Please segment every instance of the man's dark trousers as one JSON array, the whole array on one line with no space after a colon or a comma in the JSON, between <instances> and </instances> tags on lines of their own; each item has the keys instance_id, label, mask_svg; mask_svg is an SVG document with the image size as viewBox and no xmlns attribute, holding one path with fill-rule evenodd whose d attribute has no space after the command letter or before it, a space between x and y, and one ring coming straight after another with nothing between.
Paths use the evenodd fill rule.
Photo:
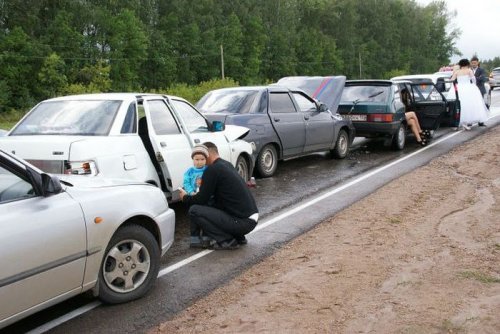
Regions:
<instances>
[{"instance_id":1,"label":"man's dark trousers","mask_svg":"<svg viewBox=\"0 0 500 334\"><path fill-rule=\"evenodd\" d=\"M249 218L242 218L234 217L219 209L213 207L201 205L192 205L189 210L189 214L191 222L191 236L196 235L197 231L202 230L204 234L214 239L218 242L221 242L244 236L245 235L254 229L257 223L253 220Z\"/></svg>"}]
</instances>

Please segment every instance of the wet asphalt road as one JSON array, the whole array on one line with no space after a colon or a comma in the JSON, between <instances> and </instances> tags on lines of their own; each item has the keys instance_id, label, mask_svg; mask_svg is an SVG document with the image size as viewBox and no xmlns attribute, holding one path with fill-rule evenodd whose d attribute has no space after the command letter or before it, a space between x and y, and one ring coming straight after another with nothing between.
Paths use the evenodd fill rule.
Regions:
<instances>
[{"instance_id":1,"label":"wet asphalt road","mask_svg":"<svg viewBox=\"0 0 500 334\"><path fill-rule=\"evenodd\" d=\"M264 233L256 233L259 237L249 236L249 246L236 252L216 252L160 278L153 292L145 298L128 304L113 306L101 306L53 329L53 333L83 332L90 333L133 333L142 332L167 319L210 291L234 277L247 267L273 252L284 243L308 230L330 213L326 211L321 216L310 213L290 218L288 227L283 228L275 227ZM263 179L257 178L257 185L253 190L260 212L260 222L265 221L302 201L332 188L368 171L415 152L420 149L412 136L408 136L406 148L400 152L393 151L381 141L370 141L358 139L347 158L343 160L332 159L329 153L320 153L279 163L277 174L271 178ZM87 295L82 295L44 311L40 312L5 329L4 332L26 332L81 306L93 302L93 298ZM182 203L171 205L176 212L176 234L174 244L162 260L162 269L199 252L188 248L188 234L189 223ZM462 133L455 137L454 143L435 154L439 155L489 129L477 129L468 133ZM437 131L434 141L454 133L453 129L445 128ZM420 161L412 158L407 169L411 170L425 163L426 159ZM369 186L361 183L354 196L365 196L361 188ZM500 105L500 94L494 93L493 105ZM339 198L338 209L350 204L342 203ZM301 224L305 220L310 220L309 224ZM498 116L495 124L499 123Z\"/></svg>"}]
</instances>

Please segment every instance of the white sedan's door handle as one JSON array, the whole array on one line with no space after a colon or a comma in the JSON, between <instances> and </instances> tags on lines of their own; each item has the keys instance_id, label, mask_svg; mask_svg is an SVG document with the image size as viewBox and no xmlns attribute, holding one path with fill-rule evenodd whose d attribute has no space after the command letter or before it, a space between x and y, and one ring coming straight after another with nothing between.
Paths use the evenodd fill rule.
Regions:
<instances>
[{"instance_id":1,"label":"white sedan's door handle","mask_svg":"<svg viewBox=\"0 0 500 334\"><path fill-rule=\"evenodd\" d=\"M168 145L166 143L162 141L161 143L160 141L160 145L161 147L165 147Z\"/></svg>"}]
</instances>

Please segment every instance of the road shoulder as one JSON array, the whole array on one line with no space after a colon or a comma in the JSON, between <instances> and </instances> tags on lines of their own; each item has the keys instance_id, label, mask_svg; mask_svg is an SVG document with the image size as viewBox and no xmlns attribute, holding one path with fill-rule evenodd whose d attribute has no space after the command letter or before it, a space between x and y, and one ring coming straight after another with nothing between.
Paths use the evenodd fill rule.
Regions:
<instances>
[{"instance_id":1,"label":"road shoulder","mask_svg":"<svg viewBox=\"0 0 500 334\"><path fill-rule=\"evenodd\" d=\"M151 329L151 332L218 332L227 333L282 332L344 332L411 333L470 332L495 333L500 329L500 223L500 126L486 133L381 188L367 197L320 224L316 228L292 241L276 253L194 304L171 320Z\"/></svg>"}]
</instances>

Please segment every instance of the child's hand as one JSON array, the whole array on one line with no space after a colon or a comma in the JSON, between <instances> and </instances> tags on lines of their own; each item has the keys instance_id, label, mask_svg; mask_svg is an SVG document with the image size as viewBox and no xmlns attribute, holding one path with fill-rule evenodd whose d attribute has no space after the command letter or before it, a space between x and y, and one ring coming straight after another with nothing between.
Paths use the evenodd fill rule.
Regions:
<instances>
[{"instance_id":1,"label":"child's hand","mask_svg":"<svg viewBox=\"0 0 500 334\"><path fill-rule=\"evenodd\" d=\"M183 200L184 196L188 195L187 194L187 192L181 187L180 186L177 190L179 191L179 195L181 200Z\"/></svg>"}]
</instances>

